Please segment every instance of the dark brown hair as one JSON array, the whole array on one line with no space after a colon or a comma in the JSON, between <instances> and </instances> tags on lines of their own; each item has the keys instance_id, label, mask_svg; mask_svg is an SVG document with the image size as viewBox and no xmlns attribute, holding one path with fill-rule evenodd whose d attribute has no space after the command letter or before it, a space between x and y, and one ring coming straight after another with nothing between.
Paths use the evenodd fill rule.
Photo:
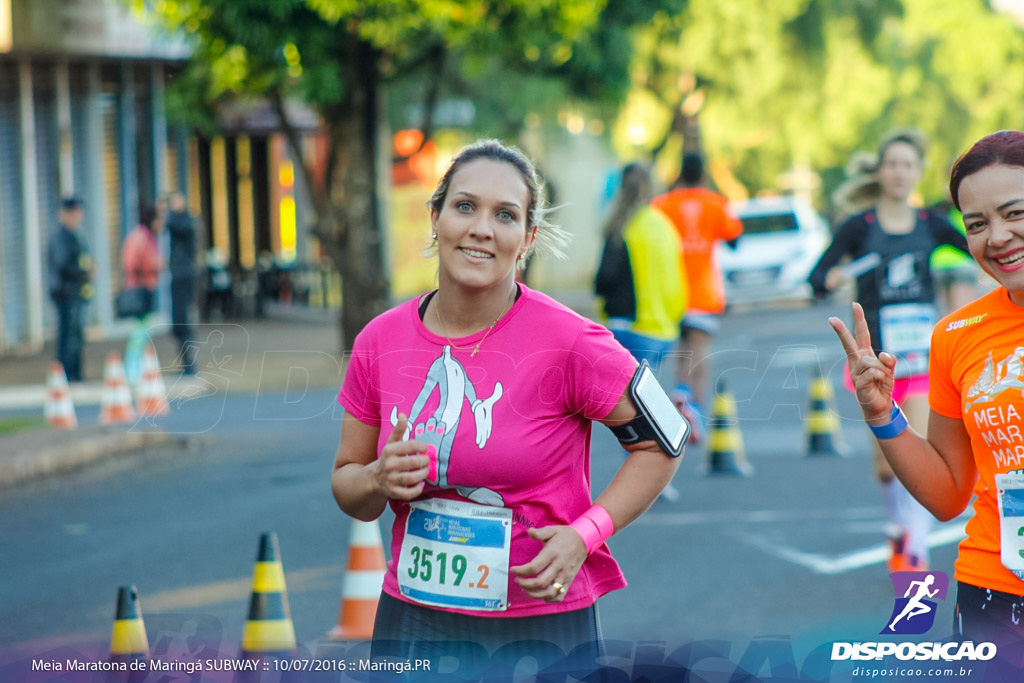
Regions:
<instances>
[{"instance_id":1,"label":"dark brown hair","mask_svg":"<svg viewBox=\"0 0 1024 683\"><path fill-rule=\"evenodd\" d=\"M949 190L951 199L958 210L961 209L958 194L960 185L965 178L985 168L995 165L1006 165L1024 168L1024 132L1012 130L1002 130L986 136L977 141L963 154L957 159L951 171Z\"/></svg>"},{"instance_id":2,"label":"dark brown hair","mask_svg":"<svg viewBox=\"0 0 1024 683\"><path fill-rule=\"evenodd\" d=\"M483 159L510 164L521 176L528 189L528 204L526 216L526 230L537 227L537 243L556 256L563 256L561 248L567 245L569 239L567 233L547 220L548 213L552 210L545 202L543 182L537 172L534 163L518 148L506 145L496 139L483 139L464 147L452 160L437 185L428 205L432 211L440 213L445 201L452 177L463 165L472 161Z\"/></svg>"},{"instance_id":3,"label":"dark brown hair","mask_svg":"<svg viewBox=\"0 0 1024 683\"><path fill-rule=\"evenodd\" d=\"M462 149L452 160L438 183L434 193L428 203L432 210L439 213L443 206L452 177L461 166L474 160L483 159L506 163L514 167L522 177L528 189L528 203L526 220L527 228L538 225L542 220L543 186L532 162L517 148L507 146L496 140L480 140Z\"/></svg>"}]
</instances>

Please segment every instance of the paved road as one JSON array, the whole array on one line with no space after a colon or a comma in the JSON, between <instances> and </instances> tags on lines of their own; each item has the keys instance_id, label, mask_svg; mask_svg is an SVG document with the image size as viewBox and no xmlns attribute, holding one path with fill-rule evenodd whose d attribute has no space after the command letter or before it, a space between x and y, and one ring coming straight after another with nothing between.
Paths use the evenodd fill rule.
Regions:
<instances>
[{"instance_id":1,"label":"paved road","mask_svg":"<svg viewBox=\"0 0 1024 683\"><path fill-rule=\"evenodd\" d=\"M287 393L232 395L216 393L181 404L159 427L187 437L188 448L169 448L100 463L83 471L20 487L0 500L0 555L5 561L0 586L0 649L8 660L62 647L99 652L108 646L117 585L137 584L151 644L193 620L208 639L237 644L246 618L253 564L260 532L278 533L297 639L312 651L336 620L347 553L349 522L334 506L327 483L340 422L331 391L306 390L299 384ZM733 662L755 643L784 641L798 661L830 640L874 640L893 606L893 589L884 568L883 512L871 473L867 434L851 398L840 389L835 397L850 457L808 458L801 414L806 412L808 382L815 365L831 376L840 351L824 321L831 308L741 312L727 318L712 368L737 399L742 437L756 472L751 478L706 475L702 448L689 448L675 483L684 495L677 503L658 502L644 517L609 543L631 585L602 599L600 607L605 636L632 653L670 651L698 641L720 638L730 644ZM597 488L607 484L621 460L620 449L606 429L595 430L594 480ZM933 568L950 573L963 520L936 527ZM948 634L952 606L941 604L935 633ZM389 519L381 522L386 540Z\"/></svg>"}]
</instances>

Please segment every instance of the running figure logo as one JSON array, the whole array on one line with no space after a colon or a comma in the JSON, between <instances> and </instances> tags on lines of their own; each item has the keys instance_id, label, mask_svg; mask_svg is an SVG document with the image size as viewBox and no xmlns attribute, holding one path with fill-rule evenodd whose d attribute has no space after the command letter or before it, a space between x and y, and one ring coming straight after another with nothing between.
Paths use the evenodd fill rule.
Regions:
<instances>
[{"instance_id":1,"label":"running figure logo","mask_svg":"<svg viewBox=\"0 0 1024 683\"><path fill-rule=\"evenodd\" d=\"M905 635L924 634L933 626L937 604L936 600L945 600L949 584L949 578L945 573L936 571L920 571L908 572L892 572L890 576L893 583L896 597L893 611L888 623L880 634L900 634Z\"/></svg>"}]
</instances>

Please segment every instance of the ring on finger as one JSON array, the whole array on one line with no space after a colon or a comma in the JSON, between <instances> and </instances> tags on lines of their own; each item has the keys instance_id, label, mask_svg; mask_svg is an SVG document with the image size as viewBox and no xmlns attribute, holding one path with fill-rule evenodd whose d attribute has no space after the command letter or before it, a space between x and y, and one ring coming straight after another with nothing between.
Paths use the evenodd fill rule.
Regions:
<instances>
[{"instance_id":1,"label":"ring on finger","mask_svg":"<svg viewBox=\"0 0 1024 683\"><path fill-rule=\"evenodd\" d=\"M552 587L556 590L559 595L565 594L567 590L565 586L558 582L553 582Z\"/></svg>"}]
</instances>

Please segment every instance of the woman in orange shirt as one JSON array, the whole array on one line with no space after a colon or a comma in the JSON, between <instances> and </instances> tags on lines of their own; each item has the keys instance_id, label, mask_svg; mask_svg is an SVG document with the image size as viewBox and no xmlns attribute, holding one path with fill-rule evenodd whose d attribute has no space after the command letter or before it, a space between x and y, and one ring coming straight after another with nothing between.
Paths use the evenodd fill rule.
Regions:
<instances>
[{"instance_id":1,"label":"woman in orange shirt","mask_svg":"<svg viewBox=\"0 0 1024 683\"><path fill-rule=\"evenodd\" d=\"M974 515L967 525L967 538L961 543L954 571L958 582L955 631L965 639L996 643L1000 662L1016 668L1024 666L1024 334L1024 132L1001 131L982 138L956 162L951 174L950 195L964 216L970 254L1000 286L942 319L933 330L930 359L930 413L926 436L912 430L892 396L896 359L891 353L874 353L864 312L858 303L853 305L855 329L852 334L838 318L829 318L850 360L850 374L864 415L893 471L916 498L941 521L960 516L975 495Z\"/></svg>"}]
</instances>

